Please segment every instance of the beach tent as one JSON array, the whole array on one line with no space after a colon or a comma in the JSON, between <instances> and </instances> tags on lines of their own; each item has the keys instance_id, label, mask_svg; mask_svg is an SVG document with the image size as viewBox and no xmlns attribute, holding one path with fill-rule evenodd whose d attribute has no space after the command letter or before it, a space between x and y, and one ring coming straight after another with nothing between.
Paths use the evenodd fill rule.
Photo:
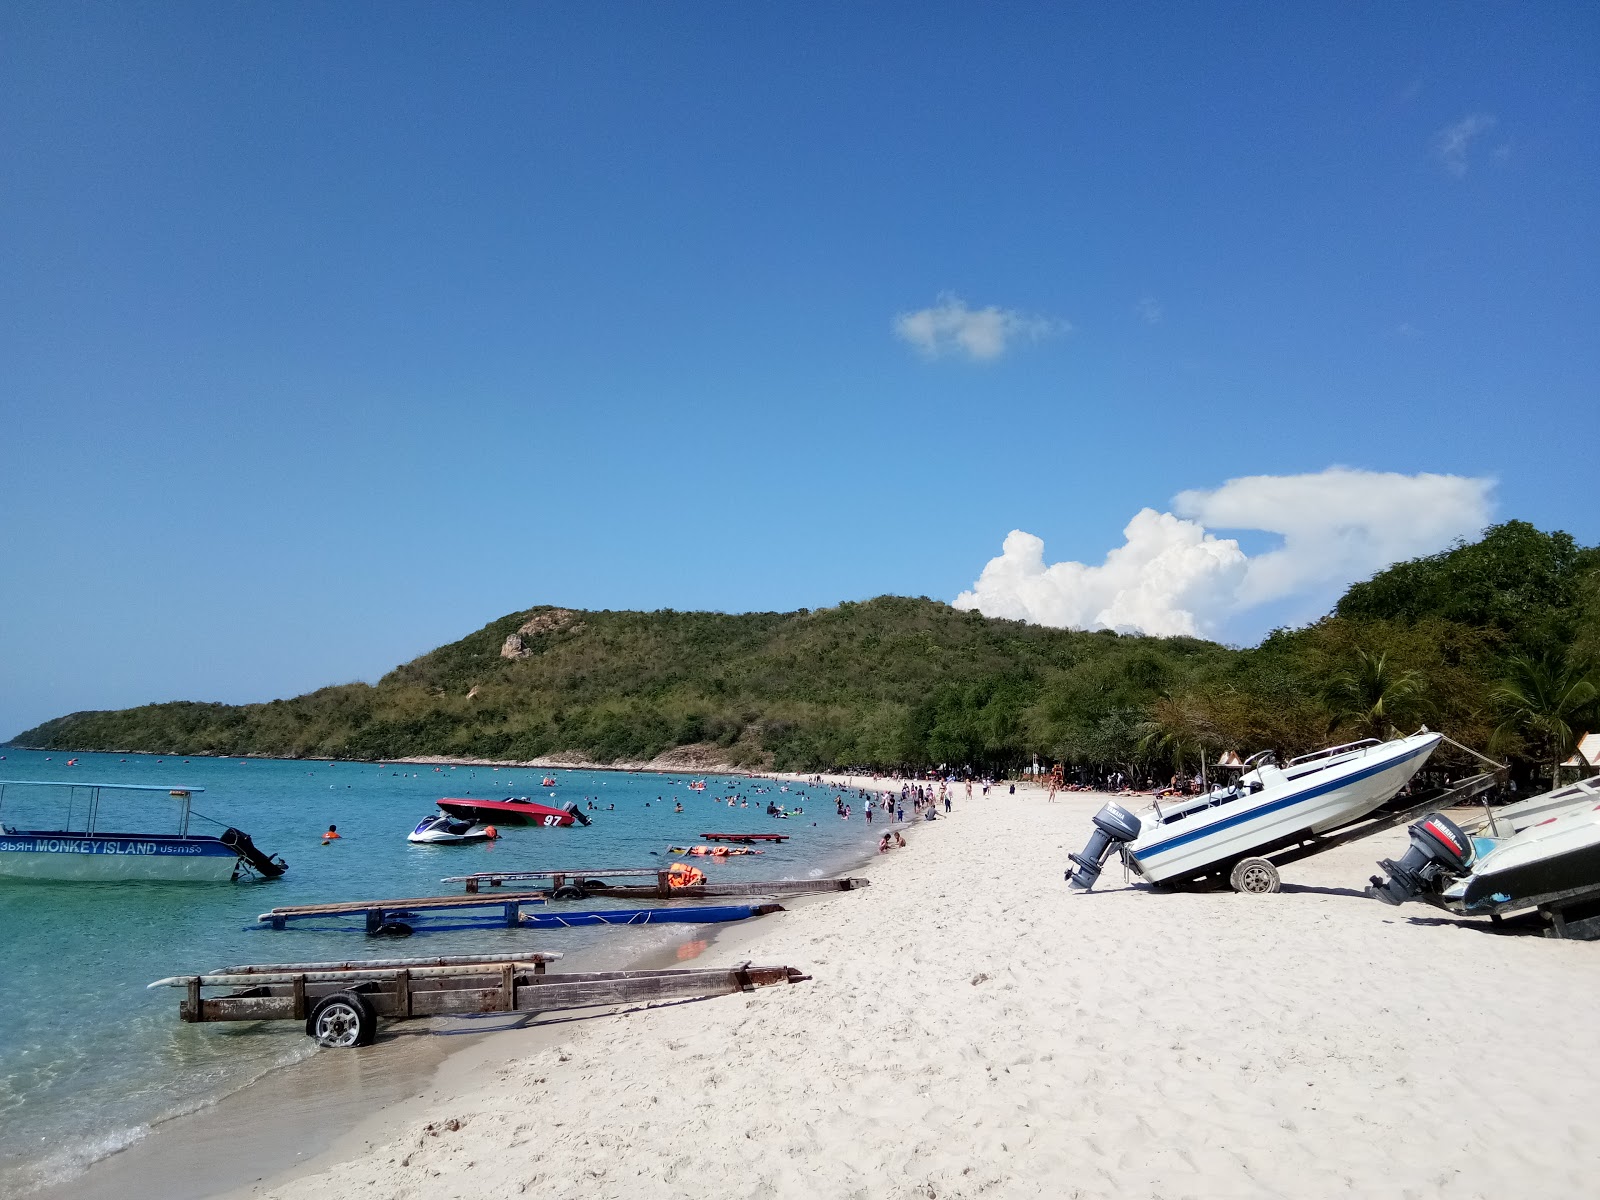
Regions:
<instances>
[{"instance_id":1,"label":"beach tent","mask_svg":"<svg viewBox=\"0 0 1600 1200\"><path fill-rule=\"evenodd\" d=\"M1575 768L1582 772L1600 769L1600 733L1591 732L1583 735L1573 755L1560 765L1564 768Z\"/></svg>"}]
</instances>

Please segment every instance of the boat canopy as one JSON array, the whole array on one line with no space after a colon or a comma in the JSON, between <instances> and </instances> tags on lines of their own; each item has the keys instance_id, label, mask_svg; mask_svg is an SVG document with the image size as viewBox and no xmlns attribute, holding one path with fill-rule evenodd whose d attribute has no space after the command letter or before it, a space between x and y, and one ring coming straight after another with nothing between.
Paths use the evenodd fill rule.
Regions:
<instances>
[{"instance_id":1,"label":"boat canopy","mask_svg":"<svg viewBox=\"0 0 1600 1200\"><path fill-rule=\"evenodd\" d=\"M74 793L80 791L88 793L88 805L83 833L95 834L99 816L100 796L102 791L164 793L180 802L179 836L187 836L193 795L204 792L205 788L186 785L150 785L13 779L0 781L0 809L4 805L6 789L16 787L58 789L65 790L68 806L68 823L70 827Z\"/></svg>"}]
</instances>

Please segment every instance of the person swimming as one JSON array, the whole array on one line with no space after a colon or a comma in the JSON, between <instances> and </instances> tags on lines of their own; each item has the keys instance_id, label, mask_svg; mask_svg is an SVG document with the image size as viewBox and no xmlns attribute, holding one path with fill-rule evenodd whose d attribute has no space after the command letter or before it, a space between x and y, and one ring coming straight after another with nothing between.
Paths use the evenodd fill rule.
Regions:
<instances>
[{"instance_id":1,"label":"person swimming","mask_svg":"<svg viewBox=\"0 0 1600 1200\"><path fill-rule=\"evenodd\" d=\"M330 824L327 830L322 837L324 846L333 840L338 840L342 836L338 833L336 824Z\"/></svg>"}]
</instances>

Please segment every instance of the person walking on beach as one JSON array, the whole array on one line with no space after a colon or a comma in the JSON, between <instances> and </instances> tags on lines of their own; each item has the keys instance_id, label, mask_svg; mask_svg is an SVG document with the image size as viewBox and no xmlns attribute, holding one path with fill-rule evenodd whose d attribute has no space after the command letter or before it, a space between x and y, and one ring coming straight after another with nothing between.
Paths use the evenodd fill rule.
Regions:
<instances>
[{"instance_id":1,"label":"person walking on beach","mask_svg":"<svg viewBox=\"0 0 1600 1200\"><path fill-rule=\"evenodd\" d=\"M905 817L903 801L896 810L896 821L899 822L904 821Z\"/></svg>"},{"instance_id":2,"label":"person walking on beach","mask_svg":"<svg viewBox=\"0 0 1600 1200\"><path fill-rule=\"evenodd\" d=\"M950 795L947 790L944 796L944 810L948 815L952 810L952 800Z\"/></svg>"}]
</instances>

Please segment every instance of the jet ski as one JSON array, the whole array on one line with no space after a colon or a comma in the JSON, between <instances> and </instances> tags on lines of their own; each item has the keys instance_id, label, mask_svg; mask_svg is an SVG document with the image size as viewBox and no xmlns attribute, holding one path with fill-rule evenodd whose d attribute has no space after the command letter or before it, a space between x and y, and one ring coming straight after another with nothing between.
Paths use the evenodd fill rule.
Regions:
<instances>
[{"instance_id":1,"label":"jet ski","mask_svg":"<svg viewBox=\"0 0 1600 1200\"><path fill-rule=\"evenodd\" d=\"M445 813L439 813L424 818L408 836L408 842L420 844L461 844L494 840L498 835L494 826L453 817Z\"/></svg>"}]
</instances>

